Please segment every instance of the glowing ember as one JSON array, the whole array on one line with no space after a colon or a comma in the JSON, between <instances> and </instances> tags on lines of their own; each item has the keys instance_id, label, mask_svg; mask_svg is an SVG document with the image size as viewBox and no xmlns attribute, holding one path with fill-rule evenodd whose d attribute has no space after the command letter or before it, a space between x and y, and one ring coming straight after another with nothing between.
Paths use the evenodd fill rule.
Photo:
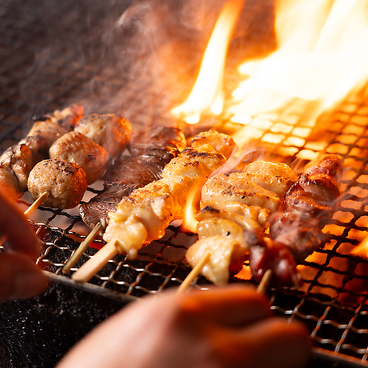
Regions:
<instances>
[{"instance_id":1,"label":"glowing ember","mask_svg":"<svg viewBox=\"0 0 368 368\"><path fill-rule=\"evenodd\" d=\"M222 93L223 74L229 41L243 4L243 0L230 0L225 5L217 21L213 32L204 54L200 70L197 81L188 99L181 105L172 110L173 114L181 116L188 124L194 124L198 122L203 112L210 112L215 115L221 114L223 107L223 91Z\"/></svg>"},{"instance_id":2,"label":"glowing ember","mask_svg":"<svg viewBox=\"0 0 368 368\"><path fill-rule=\"evenodd\" d=\"M354 248L351 252L353 255L362 256L360 257L368 259L368 235L358 246Z\"/></svg>"}]
</instances>

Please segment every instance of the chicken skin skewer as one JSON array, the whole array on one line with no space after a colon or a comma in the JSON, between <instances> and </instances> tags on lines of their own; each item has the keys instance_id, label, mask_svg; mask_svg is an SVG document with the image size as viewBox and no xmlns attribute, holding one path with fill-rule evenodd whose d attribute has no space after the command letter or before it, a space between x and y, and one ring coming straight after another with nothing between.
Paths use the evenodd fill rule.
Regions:
<instances>
[{"instance_id":1,"label":"chicken skin skewer","mask_svg":"<svg viewBox=\"0 0 368 368\"><path fill-rule=\"evenodd\" d=\"M117 253L127 254L129 258L134 258L141 247L163 236L167 227L172 220L182 218L189 191L194 186L203 185L210 175L224 164L236 145L229 136L211 130L200 134L192 139L190 147L184 150L178 157L173 159L165 167L162 173L162 179L151 183L142 188L135 189L128 197L124 197L117 207L117 211L109 214L110 219L103 238L108 243L98 253L78 270L72 277L75 281L87 281Z\"/></svg>"},{"instance_id":2,"label":"chicken skin skewer","mask_svg":"<svg viewBox=\"0 0 368 368\"><path fill-rule=\"evenodd\" d=\"M292 184L297 180L297 176L288 165L281 163L274 163L263 161L257 161L245 166L242 171L228 174L218 174L209 179L202 188L200 206L201 210L197 217L198 223L197 228L199 240L188 249L186 256L188 263L194 268L207 255L207 259L199 271L209 280L217 285L227 283L231 274L236 274L241 268L252 244L256 244L261 237L268 219L272 213L278 210L285 193Z\"/></svg>"}]
</instances>

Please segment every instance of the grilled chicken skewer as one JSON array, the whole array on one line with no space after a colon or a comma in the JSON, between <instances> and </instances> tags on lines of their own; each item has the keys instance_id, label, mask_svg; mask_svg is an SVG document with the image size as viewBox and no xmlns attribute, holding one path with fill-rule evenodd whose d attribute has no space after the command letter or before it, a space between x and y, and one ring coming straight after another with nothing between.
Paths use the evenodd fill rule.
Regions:
<instances>
[{"instance_id":1,"label":"grilled chicken skewer","mask_svg":"<svg viewBox=\"0 0 368 368\"><path fill-rule=\"evenodd\" d=\"M80 207L80 214L85 224L91 228L95 227L98 222L102 225L102 234L108 223L108 213L116 211L116 207L123 197L128 196L133 190L146 185L150 182L161 179L161 173L164 167L172 158L176 157L186 147L186 139L181 129L170 127L156 126L151 128L143 134L136 135L128 145L128 149L133 156L119 157L106 173L103 179L105 180L103 192L94 197L87 203L83 203Z\"/></svg>"},{"instance_id":2,"label":"grilled chicken skewer","mask_svg":"<svg viewBox=\"0 0 368 368\"><path fill-rule=\"evenodd\" d=\"M136 136L129 144L128 148L132 155L136 156L118 158L105 176L105 190L93 198L87 203L80 205L80 214L85 224L93 229L86 239L82 242L76 251L67 262L63 268L63 273L68 273L91 243L98 234L102 235L104 232L108 223L108 212L116 211L116 207L123 197L127 196L134 190L144 186L153 181L160 179L162 170L167 163L173 158L177 156L186 147L186 140L184 134L180 129L172 127L154 126L143 134Z\"/></svg>"},{"instance_id":3,"label":"grilled chicken skewer","mask_svg":"<svg viewBox=\"0 0 368 368\"><path fill-rule=\"evenodd\" d=\"M299 276L296 266L325 242L326 237L322 230L327 221L331 218L339 202L340 196L339 186L342 170L342 159L336 154L326 154L310 163L296 183L292 185L285 195L281 211L272 216L269 221L270 237L271 238L251 247L250 254L250 265L254 279L258 282L267 270L271 268L274 280L283 285L296 285L299 281Z\"/></svg>"},{"instance_id":4,"label":"grilled chicken skewer","mask_svg":"<svg viewBox=\"0 0 368 368\"><path fill-rule=\"evenodd\" d=\"M117 207L117 211L109 214L110 219L103 238L107 243L97 254L80 268L72 277L75 281L87 281L115 255L119 253L127 254L130 258L134 258L140 248L154 240L161 238L170 222L183 217L183 213L190 188L204 183L212 173L223 165L231 154L235 145L230 137L211 130L194 137L189 148L185 149L178 157L173 159L165 167L162 173L162 179L151 183L142 188L135 189L128 197L124 197Z\"/></svg>"},{"instance_id":5,"label":"grilled chicken skewer","mask_svg":"<svg viewBox=\"0 0 368 368\"><path fill-rule=\"evenodd\" d=\"M208 255L199 272L212 282L216 284L226 284L231 274L236 274L242 267L251 245L256 244L261 238L267 221L271 214L278 210L285 193L292 184L297 180L297 176L288 165L281 163L274 163L263 161L257 161L245 166L241 171L228 174L217 174L208 180L202 189L200 205L201 210L197 217L198 223L197 228L199 240L188 249L186 256L188 263L194 268Z\"/></svg>"},{"instance_id":6,"label":"grilled chicken skewer","mask_svg":"<svg viewBox=\"0 0 368 368\"><path fill-rule=\"evenodd\" d=\"M21 197L27 186L28 176L30 171L37 162L47 157L50 146L60 137L72 129L83 114L83 107L76 105L72 105L60 111L56 111L35 122L33 126L25 139L23 139L17 144L7 149L0 157L0 186L4 192L15 200Z\"/></svg>"}]
</instances>

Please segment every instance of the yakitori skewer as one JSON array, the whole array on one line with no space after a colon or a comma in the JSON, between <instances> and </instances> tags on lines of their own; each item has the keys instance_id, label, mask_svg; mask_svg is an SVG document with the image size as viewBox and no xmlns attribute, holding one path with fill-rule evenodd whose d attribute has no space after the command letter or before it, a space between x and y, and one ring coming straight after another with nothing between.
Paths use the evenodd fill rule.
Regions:
<instances>
[{"instance_id":1,"label":"yakitori skewer","mask_svg":"<svg viewBox=\"0 0 368 368\"><path fill-rule=\"evenodd\" d=\"M99 233L103 233L108 223L108 212L115 211L117 205L123 197L128 196L133 190L144 186L153 181L161 178L161 173L166 164L173 158L177 156L186 147L186 140L184 134L180 129L172 127L154 126L144 132L144 134L136 135L129 144L128 148L132 156L121 157L115 160L114 164L105 175L104 191L91 199L90 202L80 205L80 213L83 220L87 226L93 227L92 231L73 254L64 267L63 272L68 273L85 251Z\"/></svg>"},{"instance_id":2,"label":"yakitori skewer","mask_svg":"<svg viewBox=\"0 0 368 368\"><path fill-rule=\"evenodd\" d=\"M83 265L72 277L75 281L88 281L95 271L103 267L108 261L106 254L115 254L119 253L126 254L131 258L135 258L139 249L154 240L161 238L170 222L183 217L189 191L194 185L205 182L210 175L224 164L233 151L235 144L229 136L211 130L194 137L189 148L185 149L178 157L173 159L165 167L162 174L162 179L151 183L142 188L135 189L128 197L124 197L117 207L117 211L109 213L109 223L103 237L110 249L100 254L101 250L90 260ZM91 267L95 270L90 272ZM113 247L117 248L114 252Z\"/></svg>"}]
</instances>

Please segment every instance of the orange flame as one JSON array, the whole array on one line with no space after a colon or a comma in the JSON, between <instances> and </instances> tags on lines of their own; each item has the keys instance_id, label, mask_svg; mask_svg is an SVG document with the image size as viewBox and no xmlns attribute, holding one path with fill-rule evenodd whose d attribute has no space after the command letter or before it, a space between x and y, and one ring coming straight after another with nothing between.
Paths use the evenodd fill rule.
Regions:
<instances>
[{"instance_id":1,"label":"orange flame","mask_svg":"<svg viewBox=\"0 0 368 368\"><path fill-rule=\"evenodd\" d=\"M239 131L233 137L240 148L252 138L259 138L263 132L260 126L276 112L281 112L283 120L291 124L295 123L295 113L303 118L303 126L312 128L321 113L331 108L349 93L367 81L368 75L368 2L360 0L277 0L275 11L276 15L275 28L277 40L277 49L267 57L260 60L248 60L239 66L239 71L245 78L234 91L230 101L224 101L222 95L223 72L229 40L242 7L242 1L230 0L225 5L212 34L203 58L198 78L188 99L181 105L173 109L173 113L180 116L190 124L197 123L203 113L218 114L222 112L231 117L231 121L245 125L245 129Z\"/></svg>"},{"instance_id":2,"label":"orange flame","mask_svg":"<svg viewBox=\"0 0 368 368\"><path fill-rule=\"evenodd\" d=\"M278 49L268 57L259 61L248 61L239 66L239 71L248 78L233 92L234 104L230 111L233 116L232 121L247 124L252 116L281 108L294 98L316 102L306 116L307 123L314 124L317 116L323 111L331 107L355 87L366 80L368 76L367 64L368 60L368 19L367 14L368 6L366 2L358 0L347 1L341 0L320 0L316 1L304 0L293 1L289 0L278 2L276 10L276 21L275 25L278 45Z\"/></svg>"},{"instance_id":3,"label":"orange flame","mask_svg":"<svg viewBox=\"0 0 368 368\"><path fill-rule=\"evenodd\" d=\"M210 112L215 115L221 114L223 107L223 101L224 101L222 88L223 84L223 75L229 41L242 7L244 0L230 0L225 4L217 21L210 39L204 54L199 74L193 89L187 100L181 105L172 110L173 114L180 116L189 124L194 124L198 122L202 113L206 112Z\"/></svg>"},{"instance_id":4,"label":"orange flame","mask_svg":"<svg viewBox=\"0 0 368 368\"><path fill-rule=\"evenodd\" d=\"M195 215L198 209L198 205L200 198L200 194L203 183L198 184L192 187L187 197L186 206L184 212L184 218L181 227L182 231L188 231L193 233L197 233L197 226L198 222L195 217Z\"/></svg>"}]
</instances>

